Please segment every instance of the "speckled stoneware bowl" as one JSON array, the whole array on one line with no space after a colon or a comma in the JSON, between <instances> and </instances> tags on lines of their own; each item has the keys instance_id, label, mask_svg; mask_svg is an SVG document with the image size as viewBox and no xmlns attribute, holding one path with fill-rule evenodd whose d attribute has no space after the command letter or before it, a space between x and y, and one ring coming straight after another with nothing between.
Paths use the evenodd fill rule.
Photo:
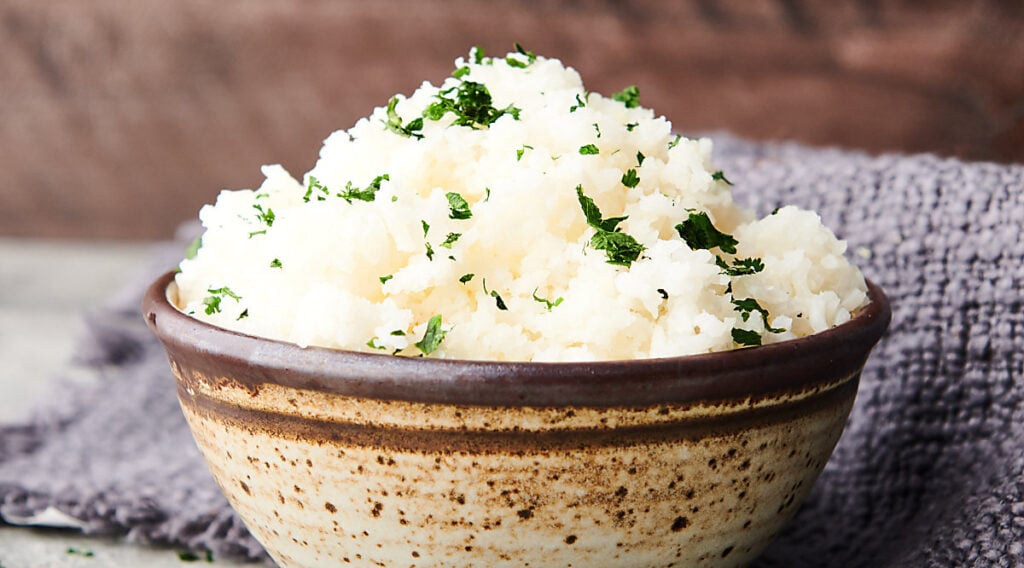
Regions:
<instances>
[{"instance_id":1,"label":"speckled stoneware bowl","mask_svg":"<svg viewBox=\"0 0 1024 568\"><path fill-rule=\"evenodd\" d=\"M254 535L281 566L450 566L491 568L501 566L649 567L742 566L757 556L798 508L830 456L848 418L865 359L888 325L891 310L882 291L870 284L871 304L845 325L807 338L730 352L666 359L569 364L511 363L406 358L298 346L222 330L190 317L175 309L176 289L169 273L153 284L143 302L145 318L167 349L184 414L217 482Z\"/></svg>"}]
</instances>

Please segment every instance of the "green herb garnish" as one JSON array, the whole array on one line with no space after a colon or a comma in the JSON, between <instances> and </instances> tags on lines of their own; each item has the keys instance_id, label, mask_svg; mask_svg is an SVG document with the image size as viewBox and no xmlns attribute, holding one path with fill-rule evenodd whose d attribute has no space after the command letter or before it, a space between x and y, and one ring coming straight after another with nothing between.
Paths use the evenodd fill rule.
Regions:
<instances>
[{"instance_id":1,"label":"green herb garnish","mask_svg":"<svg viewBox=\"0 0 1024 568\"><path fill-rule=\"evenodd\" d=\"M586 98L590 95L585 93L582 99L580 94L575 95L576 104L571 106L569 109L570 113L574 112L580 108L586 107Z\"/></svg>"},{"instance_id":2,"label":"green herb garnish","mask_svg":"<svg viewBox=\"0 0 1024 568\"><path fill-rule=\"evenodd\" d=\"M444 242L441 243L440 246L450 249L452 248L452 244L455 242L461 237L461 233L448 233Z\"/></svg>"},{"instance_id":3,"label":"green herb garnish","mask_svg":"<svg viewBox=\"0 0 1024 568\"><path fill-rule=\"evenodd\" d=\"M269 267L274 268L283 268L283 265L279 258L275 258L270 262Z\"/></svg>"},{"instance_id":4,"label":"green herb garnish","mask_svg":"<svg viewBox=\"0 0 1024 568\"><path fill-rule=\"evenodd\" d=\"M622 176L621 181L624 186L628 188L634 188L639 184L640 179L635 169L630 169Z\"/></svg>"},{"instance_id":5,"label":"green herb garnish","mask_svg":"<svg viewBox=\"0 0 1024 568\"><path fill-rule=\"evenodd\" d=\"M71 555L75 555L90 558L95 556L94 552L86 550L83 550L72 547L68 547L66 550L66 554Z\"/></svg>"},{"instance_id":6,"label":"green herb garnish","mask_svg":"<svg viewBox=\"0 0 1024 568\"><path fill-rule=\"evenodd\" d=\"M310 176L307 185L307 190L303 197L304 202L309 202L313 194L314 190L319 192L322 194L317 195L317 201L324 201L329 194L328 188L319 182L317 178L313 176Z\"/></svg>"},{"instance_id":7,"label":"green herb garnish","mask_svg":"<svg viewBox=\"0 0 1024 568\"><path fill-rule=\"evenodd\" d=\"M422 139L424 135L420 132L423 126L423 119L420 117L414 119L403 125L401 117L398 114L396 108L398 101L398 97L392 97L389 101L386 109L387 119L385 125L388 130L396 134L406 137L412 137L418 139Z\"/></svg>"},{"instance_id":8,"label":"green herb garnish","mask_svg":"<svg viewBox=\"0 0 1024 568\"><path fill-rule=\"evenodd\" d=\"M607 262L614 265L630 266L631 262L635 261L645 249L635 238L619 231L618 224L627 219L627 216L604 219L598 207L592 199L584 195L581 184L576 189L578 199L588 224L597 231L591 240L591 245L596 249L605 251L607 256Z\"/></svg>"},{"instance_id":9,"label":"green herb garnish","mask_svg":"<svg viewBox=\"0 0 1024 568\"><path fill-rule=\"evenodd\" d=\"M635 122L631 123L627 123L625 126L628 132L632 132L639 124Z\"/></svg>"},{"instance_id":10,"label":"green herb garnish","mask_svg":"<svg viewBox=\"0 0 1024 568\"><path fill-rule=\"evenodd\" d=\"M184 254L186 259L191 259L195 258L199 250L202 246L202 236L200 235L193 239L187 247Z\"/></svg>"},{"instance_id":11,"label":"green herb garnish","mask_svg":"<svg viewBox=\"0 0 1024 568\"><path fill-rule=\"evenodd\" d=\"M437 350L441 343L445 337L447 332L441 328L442 322L442 316L438 314L432 317L429 321L423 337L420 341L414 344L423 354L428 355Z\"/></svg>"},{"instance_id":12,"label":"green herb garnish","mask_svg":"<svg viewBox=\"0 0 1024 568\"><path fill-rule=\"evenodd\" d=\"M459 278L460 283L464 284L470 281L474 277L474 273L469 273L465 274Z\"/></svg>"},{"instance_id":13,"label":"green herb garnish","mask_svg":"<svg viewBox=\"0 0 1024 568\"><path fill-rule=\"evenodd\" d=\"M645 156L642 152L638 151L636 155L638 167L642 166L643 163L646 157Z\"/></svg>"},{"instance_id":14,"label":"green herb garnish","mask_svg":"<svg viewBox=\"0 0 1024 568\"><path fill-rule=\"evenodd\" d=\"M747 346L758 346L762 344L762 339L760 334L755 331L737 328L733 328L731 332L732 337L734 342L740 345Z\"/></svg>"},{"instance_id":15,"label":"green herb garnish","mask_svg":"<svg viewBox=\"0 0 1024 568\"><path fill-rule=\"evenodd\" d=\"M592 144L587 144L579 148L579 153L582 155L595 155L599 154L600 150L596 145Z\"/></svg>"},{"instance_id":16,"label":"green herb garnish","mask_svg":"<svg viewBox=\"0 0 1024 568\"><path fill-rule=\"evenodd\" d=\"M712 179L716 181L721 181L725 183L730 186L734 184L726 178L723 171L719 170L712 174Z\"/></svg>"},{"instance_id":17,"label":"green herb garnish","mask_svg":"<svg viewBox=\"0 0 1024 568\"><path fill-rule=\"evenodd\" d=\"M534 149L532 146L524 144L522 148L518 149L517 149L516 153L517 157L517 161L520 161L524 154L526 149Z\"/></svg>"},{"instance_id":18,"label":"green herb garnish","mask_svg":"<svg viewBox=\"0 0 1024 568\"><path fill-rule=\"evenodd\" d=\"M369 202L375 201L375 195L381 188L381 181L390 180L389 174L383 174L374 178L365 189L354 188L351 182L347 182L345 191L341 192L337 196L344 199L349 203L354 199Z\"/></svg>"},{"instance_id":19,"label":"green herb garnish","mask_svg":"<svg viewBox=\"0 0 1024 568\"><path fill-rule=\"evenodd\" d=\"M463 66L456 69L452 74L453 78L460 79L471 72L470 68L467 66Z\"/></svg>"},{"instance_id":20,"label":"green herb garnish","mask_svg":"<svg viewBox=\"0 0 1024 568\"><path fill-rule=\"evenodd\" d=\"M612 99L623 103L628 108L635 108L639 106L639 89L635 85L627 87L621 91L612 95Z\"/></svg>"},{"instance_id":21,"label":"green herb garnish","mask_svg":"<svg viewBox=\"0 0 1024 568\"><path fill-rule=\"evenodd\" d=\"M476 64L483 64L489 62L485 56L484 50L479 46L475 46L470 49L469 55L469 59L473 61Z\"/></svg>"},{"instance_id":22,"label":"green herb garnish","mask_svg":"<svg viewBox=\"0 0 1024 568\"><path fill-rule=\"evenodd\" d=\"M401 330L392 330L389 335L394 336L404 336L406 335L405 331Z\"/></svg>"},{"instance_id":23,"label":"green herb garnish","mask_svg":"<svg viewBox=\"0 0 1024 568\"><path fill-rule=\"evenodd\" d=\"M591 125L595 128L596 136L597 138L601 138L601 131L598 123L594 123Z\"/></svg>"},{"instance_id":24,"label":"green herb garnish","mask_svg":"<svg viewBox=\"0 0 1024 568\"><path fill-rule=\"evenodd\" d=\"M381 276L380 275L379 280L381 284L384 284L393 278L393 274L389 274L387 275Z\"/></svg>"},{"instance_id":25,"label":"green herb garnish","mask_svg":"<svg viewBox=\"0 0 1024 568\"><path fill-rule=\"evenodd\" d=\"M428 260L432 261L434 255L434 251L432 246L431 243L427 242L425 244L426 255L428 259Z\"/></svg>"},{"instance_id":26,"label":"green herb garnish","mask_svg":"<svg viewBox=\"0 0 1024 568\"><path fill-rule=\"evenodd\" d=\"M236 321L249 317L249 313L247 308L240 313L236 319Z\"/></svg>"},{"instance_id":27,"label":"green herb garnish","mask_svg":"<svg viewBox=\"0 0 1024 568\"><path fill-rule=\"evenodd\" d=\"M724 252L735 255L737 242L731 235L721 232L714 227L706 212L690 212L688 219L675 226L676 230L692 250L719 248Z\"/></svg>"},{"instance_id":28,"label":"green herb garnish","mask_svg":"<svg viewBox=\"0 0 1024 568\"><path fill-rule=\"evenodd\" d=\"M421 220L421 225L424 237L426 237L427 236L430 229L430 225L424 220Z\"/></svg>"},{"instance_id":29,"label":"green herb garnish","mask_svg":"<svg viewBox=\"0 0 1024 568\"><path fill-rule=\"evenodd\" d=\"M237 302L242 298L227 287L220 288L209 288L208 293L212 295L203 298L203 303L205 307L205 313L208 315L221 312L221 299L228 296Z\"/></svg>"},{"instance_id":30,"label":"green herb garnish","mask_svg":"<svg viewBox=\"0 0 1024 568\"><path fill-rule=\"evenodd\" d=\"M675 147L679 144L682 139L682 136L677 134L673 140L668 143L668 149L671 149Z\"/></svg>"},{"instance_id":31,"label":"green herb garnish","mask_svg":"<svg viewBox=\"0 0 1024 568\"><path fill-rule=\"evenodd\" d=\"M276 217L274 212L269 206L266 210L259 204L254 204L253 208L257 210L257 219L267 225L267 227L271 227L274 222Z\"/></svg>"},{"instance_id":32,"label":"green herb garnish","mask_svg":"<svg viewBox=\"0 0 1024 568\"><path fill-rule=\"evenodd\" d=\"M731 266L721 256L716 256L716 265L723 269L723 274L730 276L741 276L753 274L760 272L764 269L764 265L761 259L757 258L752 258L734 259Z\"/></svg>"},{"instance_id":33,"label":"green herb garnish","mask_svg":"<svg viewBox=\"0 0 1024 568\"><path fill-rule=\"evenodd\" d=\"M373 349L380 350L385 350L388 348L385 346L379 345L376 343L377 337L375 336L365 343L367 346Z\"/></svg>"},{"instance_id":34,"label":"green herb garnish","mask_svg":"<svg viewBox=\"0 0 1024 568\"><path fill-rule=\"evenodd\" d=\"M456 115L454 125L482 128L487 127L504 115L508 114L518 121L520 109L510 104L505 109L497 109L493 106L491 94L484 84L470 81L462 81L457 87L453 87L440 92L436 95L437 101L428 105L423 114L424 118L437 121L450 112Z\"/></svg>"},{"instance_id":35,"label":"green herb garnish","mask_svg":"<svg viewBox=\"0 0 1024 568\"><path fill-rule=\"evenodd\" d=\"M559 305L564 301L564 297L559 297L553 301L537 296L537 288L533 292L532 296L535 301L539 303L543 303L546 307L547 311L551 311L553 307L557 307Z\"/></svg>"},{"instance_id":36,"label":"green herb garnish","mask_svg":"<svg viewBox=\"0 0 1024 568\"><path fill-rule=\"evenodd\" d=\"M462 220L468 219L472 217L472 213L467 202L460 194L453 192L449 192L445 194L449 204L449 218L453 219Z\"/></svg>"},{"instance_id":37,"label":"green herb garnish","mask_svg":"<svg viewBox=\"0 0 1024 568\"><path fill-rule=\"evenodd\" d=\"M504 301L498 293L494 290L488 290L486 284L486 277L482 281L482 286L485 293L495 299L497 308L500 310L508 310L507 306Z\"/></svg>"},{"instance_id":38,"label":"green herb garnish","mask_svg":"<svg viewBox=\"0 0 1024 568\"><path fill-rule=\"evenodd\" d=\"M514 47L517 53L517 54L527 57L525 62L520 59L513 56L511 54L505 58L506 63L510 66L518 68L525 68L534 63L537 57L532 51L526 51L518 42L514 43Z\"/></svg>"},{"instance_id":39,"label":"green herb garnish","mask_svg":"<svg viewBox=\"0 0 1024 568\"><path fill-rule=\"evenodd\" d=\"M740 313L741 318L744 322L748 321L751 314L757 312L760 314L763 324L766 330L772 333L782 333L786 329L778 328L773 328L768 324L769 312L764 308L753 298L747 298L745 299L733 299L731 301L734 306L734 310Z\"/></svg>"}]
</instances>

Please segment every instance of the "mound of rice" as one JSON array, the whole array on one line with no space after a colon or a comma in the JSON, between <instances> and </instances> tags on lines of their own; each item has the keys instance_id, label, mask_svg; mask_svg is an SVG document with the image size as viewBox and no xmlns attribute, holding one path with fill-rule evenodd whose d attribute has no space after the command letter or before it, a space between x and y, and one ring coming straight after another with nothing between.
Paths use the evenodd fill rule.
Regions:
<instances>
[{"instance_id":1,"label":"mound of rice","mask_svg":"<svg viewBox=\"0 0 1024 568\"><path fill-rule=\"evenodd\" d=\"M217 326L297 344L392 354L470 359L556 361L628 359L694 354L786 340L818 332L847 321L867 300L863 275L843 257L846 247L810 212L787 206L760 219L734 203L727 178L711 165L712 142L677 137L666 119L639 105L635 87L609 97L587 92L576 70L520 49L503 58L487 58L474 49L439 88L425 83L408 98L399 95L348 130L327 137L316 165L300 182L278 165L264 166L265 181L258 190L226 191L199 212L205 231L198 251L179 265L179 308Z\"/></svg>"}]
</instances>

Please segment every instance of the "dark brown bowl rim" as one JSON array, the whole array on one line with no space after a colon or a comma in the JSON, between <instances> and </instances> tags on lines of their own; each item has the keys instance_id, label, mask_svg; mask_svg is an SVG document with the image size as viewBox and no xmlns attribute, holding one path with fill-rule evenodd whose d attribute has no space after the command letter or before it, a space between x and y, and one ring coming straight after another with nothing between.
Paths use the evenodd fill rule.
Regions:
<instances>
[{"instance_id":1,"label":"dark brown bowl rim","mask_svg":"<svg viewBox=\"0 0 1024 568\"><path fill-rule=\"evenodd\" d=\"M847 322L826 331L793 340L737 350L667 358L570 363L513 362L404 357L298 345L244 334L215 326L185 314L167 299L175 272L167 272L148 288L142 303L144 317L175 365L235 381L255 390L268 384L367 398L432 403L501 406L647 406L666 403L712 403L733 404L802 392L858 376L870 351L884 333L892 316L886 294L873 282L867 281L870 303Z\"/></svg>"}]
</instances>

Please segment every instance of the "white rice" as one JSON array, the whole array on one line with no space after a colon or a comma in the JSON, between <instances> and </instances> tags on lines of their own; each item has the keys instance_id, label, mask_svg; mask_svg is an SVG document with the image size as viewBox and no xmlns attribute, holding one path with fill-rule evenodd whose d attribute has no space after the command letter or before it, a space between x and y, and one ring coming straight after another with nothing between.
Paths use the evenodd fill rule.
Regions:
<instances>
[{"instance_id":1,"label":"white rice","mask_svg":"<svg viewBox=\"0 0 1024 568\"><path fill-rule=\"evenodd\" d=\"M265 181L258 190L226 191L199 212L205 231L198 254L182 262L176 279L181 309L212 324L254 335L297 343L361 351L467 359L557 361L625 359L672 356L727 350L742 346L733 335L771 343L815 333L847 321L867 300L863 275L843 257L846 248L813 213L788 206L759 220L733 202L729 186L710 161L712 141L677 139L664 116L586 91L577 72L556 60L510 53L525 69L497 57L473 64L458 58L455 68L469 71L436 87L425 83L410 98L395 97L402 126L420 116L442 91L470 81L486 85L498 110L514 104L520 115L505 114L488 126L454 126L455 113L422 121L422 139L388 130L386 107L327 137L315 167L299 182L278 165L264 166ZM587 224L576 187L595 202L604 218L629 216L617 226L645 248L629 266L609 264L609 256L590 242L598 230ZM693 214L705 213L715 228L737 240L735 255L716 247L691 249L676 227ZM715 261L718 256L729 266L744 257L762 260L762 272L729 277ZM338 197L347 185L363 190L384 173L372 202ZM444 337L436 349L417 347L437 314ZM452 219L449 192L465 198L472 215L469 219ZM746 320L736 303L753 298L768 316L748 309ZM624 177L633 168L640 182L628 188ZM599 154L582 154L580 148L593 143ZM441 245L453 233L462 235L447 247ZM329 194L309 184L312 176Z\"/></svg>"}]
</instances>

